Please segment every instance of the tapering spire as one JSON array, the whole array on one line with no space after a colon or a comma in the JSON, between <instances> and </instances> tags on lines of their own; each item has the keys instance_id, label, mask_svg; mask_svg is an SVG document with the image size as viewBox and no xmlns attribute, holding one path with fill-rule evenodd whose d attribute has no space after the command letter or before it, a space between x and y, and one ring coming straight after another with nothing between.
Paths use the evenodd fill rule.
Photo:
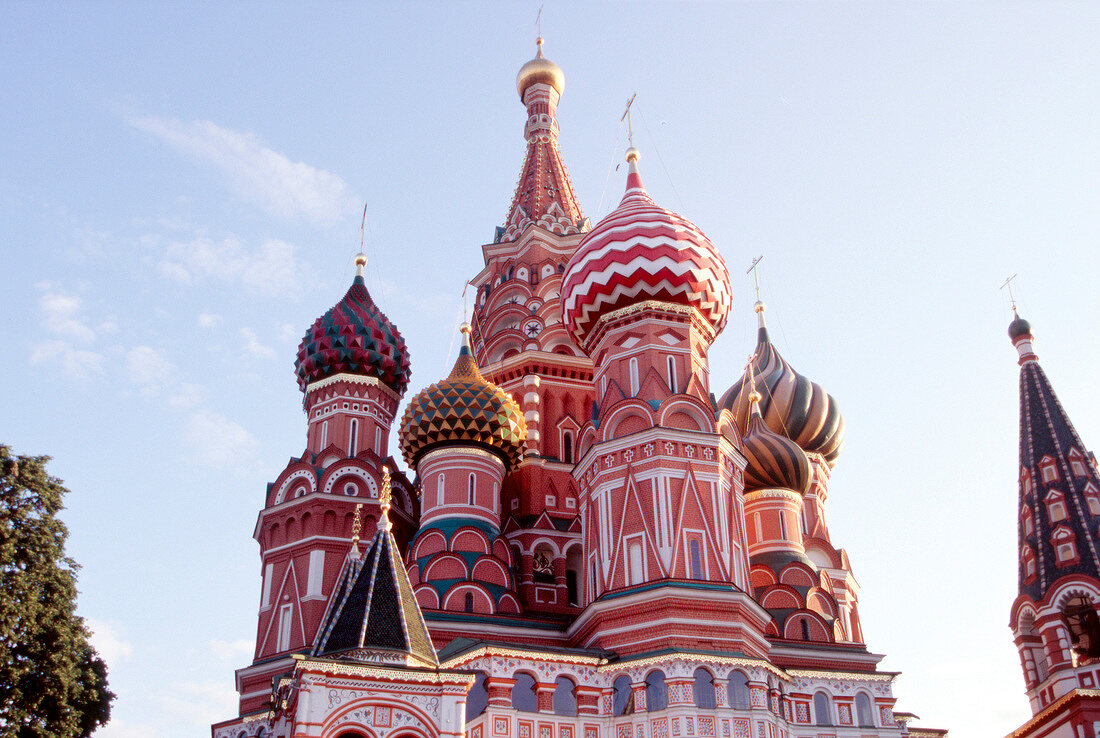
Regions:
<instances>
[{"instance_id":1,"label":"tapering spire","mask_svg":"<svg viewBox=\"0 0 1100 738\"><path fill-rule=\"evenodd\" d=\"M543 56L543 40L540 36L537 40L537 56L522 67L517 78L517 88L528 113L524 134L528 143L526 156L508 216L497 241L516 240L530 225L537 225L559 235L582 233L588 229L558 147L558 129L556 107L564 88L564 75L560 67Z\"/></svg>"},{"instance_id":2,"label":"tapering spire","mask_svg":"<svg viewBox=\"0 0 1100 738\"><path fill-rule=\"evenodd\" d=\"M1063 408L1031 347L1032 336L1030 325L1016 314L1008 332L1020 355L1020 421L1019 528L1020 546L1019 579L1020 592L1038 601L1057 580L1068 575L1088 576L1100 583L1100 553L1097 549L1095 520L1100 513L1100 481L1093 456L1088 452Z\"/></svg>"}]
</instances>

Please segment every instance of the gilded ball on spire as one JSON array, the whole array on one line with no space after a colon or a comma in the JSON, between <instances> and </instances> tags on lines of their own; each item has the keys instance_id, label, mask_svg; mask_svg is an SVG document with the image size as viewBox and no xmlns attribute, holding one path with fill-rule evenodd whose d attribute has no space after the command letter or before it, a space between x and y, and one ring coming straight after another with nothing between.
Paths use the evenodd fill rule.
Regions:
<instances>
[{"instance_id":1,"label":"gilded ball on spire","mask_svg":"<svg viewBox=\"0 0 1100 738\"><path fill-rule=\"evenodd\" d=\"M562 69L555 63L544 57L542 50L543 40L540 36L537 40L538 49L536 57L524 64L517 76L517 90L522 100L527 89L532 85L538 83L548 84L556 90L559 95L563 94L565 83L565 78Z\"/></svg>"}]
</instances>

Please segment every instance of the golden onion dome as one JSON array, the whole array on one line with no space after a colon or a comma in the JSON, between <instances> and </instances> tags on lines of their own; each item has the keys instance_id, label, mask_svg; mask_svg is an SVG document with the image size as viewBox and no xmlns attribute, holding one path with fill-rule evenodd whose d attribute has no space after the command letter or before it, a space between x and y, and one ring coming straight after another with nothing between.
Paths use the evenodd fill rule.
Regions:
<instances>
[{"instance_id":1,"label":"golden onion dome","mask_svg":"<svg viewBox=\"0 0 1100 738\"><path fill-rule=\"evenodd\" d=\"M483 377L472 354L469 337L471 330L469 324L462 324L462 345L454 367L447 378L425 389L412 399L403 416L400 434L402 454L412 468L426 452L441 446L478 446L499 456L507 466L514 467L522 458L527 436L527 429L522 411L514 399L501 388Z\"/></svg>"},{"instance_id":2,"label":"golden onion dome","mask_svg":"<svg viewBox=\"0 0 1100 738\"><path fill-rule=\"evenodd\" d=\"M517 76L517 89L522 101L527 89L532 85L538 83L550 84L560 95L564 92L565 78L562 69L555 63L544 57L542 50L543 40L540 36L537 40L538 49L536 57L522 66Z\"/></svg>"}]
</instances>

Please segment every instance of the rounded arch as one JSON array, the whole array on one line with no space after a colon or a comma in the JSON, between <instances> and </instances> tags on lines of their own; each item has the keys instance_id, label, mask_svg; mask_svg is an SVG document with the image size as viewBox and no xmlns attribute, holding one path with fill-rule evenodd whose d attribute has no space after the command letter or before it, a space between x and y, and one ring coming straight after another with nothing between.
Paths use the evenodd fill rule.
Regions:
<instances>
[{"instance_id":1,"label":"rounded arch","mask_svg":"<svg viewBox=\"0 0 1100 738\"><path fill-rule=\"evenodd\" d=\"M513 685L511 691L511 708L521 712L538 712L537 697L537 678L530 673L524 671L515 673Z\"/></svg>"},{"instance_id":2,"label":"rounded arch","mask_svg":"<svg viewBox=\"0 0 1100 738\"><path fill-rule=\"evenodd\" d=\"M522 611L519 602L513 594L507 592L501 595L497 608L498 613L513 614L518 614Z\"/></svg>"},{"instance_id":3,"label":"rounded arch","mask_svg":"<svg viewBox=\"0 0 1100 738\"><path fill-rule=\"evenodd\" d=\"M638 400L628 400L623 402L611 412L602 425L601 432L602 440L606 441L628 435L652 427L654 423L653 413L649 406Z\"/></svg>"},{"instance_id":4,"label":"rounded arch","mask_svg":"<svg viewBox=\"0 0 1100 738\"><path fill-rule=\"evenodd\" d=\"M812 697L812 701L814 724L820 726L833 726L832 709L832 696L824 690L819 689Z\"/></svg>"},{"instance_id":5,"label":"rounded arch","mask_svg":"<svg viewBox=\"0 0 1100 738\"><path fill-rule=\"evenodd\" d=\"M771 586L778 583L775 573L768 567L764 565L758 564L751 567L749 576L750 584L754 589L758 589Z\"/></svg>"},{"instance_id":6,"label":"rounded arch","mask_svg":"<svg viewBox=\"0 0 1100 738\"><path fill-rule=\"evenodd\" d=\"M704 412L693 402L681 399L667 403L661 410L660 425L671 428L679 428L687 430L697 430L707 432L713 432L715 428L714 420Z\"/></svg>"},{"instance_id":7,"label":"rounded arch","mask_svg":"<svg viewBox=\"0 0 1100 738\"><path fill-rule=\"evenodd\" d=\"M299 465L294 465L283 472L283 478L275 484L276 491L273 500L273 504L278 504L287 499L292 499L298 496L296 488L292 493L291 488L304 487L307 493L315 492L317 483L316 475L312 467L305 467L293 468Z\"/></svg>"},{"instance_id":8,"label":"rounded arch","mask_svg":"<svg viewBox=\"0 0 1100 738\"><path fill-rule=\"evenodd\" d=\"M747 676L744 672L735 669L730 672L727 679L728 705L734 709L742 709L747 710L750 706L750 696L749 681Z\"/></svg>"},{"instance_id":9,"label":"rounded arch","mask_svg":"<svg viewBox=\"0 0 1100 738\"><path fill-rule=\"evenodd\" d=\"M873 701L870 695L864 691L860 691L856 693L855 708L856 725L865 728L875 727L875 722L873 705Z\"/></svg>"},{"instance_id":10,"label":"rounded arch","mask_svg":"<svg viewBox=\"0 0 1100 738\"><path fill-rule=\"evenodd\" d=\"M486 555L490 553L491 544L484 532L474 527L468 526L459 529L452 535L450 543L450 550L455 551L477 553Z\"/></svg>"},{"instance_id":11,"label":"rounded arch","mask_svg":"<svg viewBox=\"0 0 1100 738\"><path fill-rule=\"evenodd\" d=\"M421 584L414 587L414 595L420 608L433 609L439 609L439 595L433 587L427 584Z\"/></svg>"},{"instance_id":12,"label":"rounded arch","mask_svg":"<svg viewBox=\"0 0 1100 738\"><path fill-rule=\"evenodd\" d=\"M804 563L799 561L795 561L786 565L782 570L779 577L779 582L796 587L814 587L818 585L818 577L816 572L810 567Z\"/></svg>"},{"instance_id":13,"label":"rounded arch","mask_svg":"<svg viewBox=\"0 0 1100 738\"><path fill-rule=\"evenodd\" d=\"M785 623L783 637L789 640L828 642L832 641L830 629L816 614L808 611L800 611L791 615Z\"/></svg>"},{"instance_id":14,"label":"rounded arch","mask_svg":"<svg viewBox=\"0 0 1100 738\"><path fill-rule=\"evenodd\" d=\"M475 674L475 681L466 697L466 705L465 720L468 722L485 712L488 706L488 692L487 685L488 675L483 671L477 671Z\"/></svg>"},{"instance_id":15,"label":"rounded arch","mask_svg":"<svg viewBox=\"0 0 1100 738\"><path fill-rule=\"evenodd\" d=\"M326 494L338 493L344 494L344 485L352 479L360 480L366 489L367 494L357 496L368 496L372 498L378 498L378 487L373 475L362 462L349 462L326 469L321 482L321 491Z\"/></svg>"},{"instance_id":16,"label":"rounded arch","mask_svg":"<svg viewBox=\"0 0 1100 738\"><path fill-rule=\"evenodd\" d=\"M441 531L429 529L422 534L416 541L413 547L413 559L419 559L445 551L447 548L447 542L446 538Z\"/></svg>"},{"instance_id":17,"label":"rounded arch","mask_svg":"<svg viewBox=\"0 0 1100 738\"><path fill-rule=\"evenodd\" d=\"M433 558L423 569L422 577L423 581L447 580L458 579L464 580L469 578L469 573L464 559L454 554L444 553Z\"/></svg>"},{"instance_id":18,"label":"rounded arch","mask_svg":"<svg viewBox=\"0 0 1100 738\"><path fill-rule=\"evenodd\" d=\"M578 447L577 458L578 460L583 457L597 440L597 435L595 430L590 424L582 433Z\"/></svg>"},{"instance_id":19,"label":"rounded arch","mask_svg":"<svg viewBox=\"0 0 1100 738\"><path fill-rule=\"evenodd\" d=\"M762 606L766 609L771 610L801 609L803 604L795 589L786 585L772 585L764 594L760 601Z\"/></svg>"},{"instance_id":20,"label":"rounded arch","mask_svg":"<svg viewBox=\"0 0 1100 738\"><path fill-rule=\"evenodd\" d=\"M555 680L555 688L553 696L553 709L555 715L574 717L577 715L577 704L575 691L576 687L575 683L570 677L563 675L559 675Z\"/></svg>"},{"instance_id":21,"label":"rounded arch","mask_svg":"<svg viewBox=\"0 0 1100 738\"><path fill-rule=\"evenodd\" d=\"M832 618L836 618L836 609L832 597L826 592L819 588L814 588L809 591L806 596L806 607L811 610L825 617Z\"/></svg>"},{"instance_id":22,"label":"rounded arch","mask_svg":"<svg viewBox=\"0 0 1100 738\"><path fill-rule=\"evenodd\" d=\"M352 698L331 713L323 722L321 728L322 738L333 738L342 737L345 731L355 736L357 731L370 738L374 738L375 734L370 728L359 721L354 714L366 707L388 707L393 710L394 718L400 713L407 715L400 730L402 738L433 738L434 718L419 707L410 703L394 703L374 694L357 699Z\"/></svg>"},{"instance_id":23,"label":"rounded arch","mask_svg":"<svg viewBox=\"0 0 1100 738\"><path fill-rule=\"evenodd\" d=\"M650 712L663 710L667 708L668 704L668 692L664 672L659 669L654 669L647 674L645 680L646 706L646 710Z\"/></svg>"},{"instance_id":24,"label":"rounded arch","mask_svg":"<svg viewBox=\"0 0 1100 738\"><path fill-rule=\"evenodd\" d=\"M502 563L497 559L491 556L486 555L478 559L475 563L472 572L471 578L475 580L508 588L510 584L510 579L508 571Z\"/></svg>"},{"instance_id":25,"label":"rounded arch","mask_svg":"<svg viewBox=\"0 0 1100 738\"><path fill-rule=\"evenodd\" d=\"M693 672L693 694L696 707L703 709L716 709L716 697L714 685L714 675L707 669L701 666Z\"/></svg>"},{"instance_id":26,"label":"rounded arch","mask_svg":"<svg viewBox=\"0 0 1100 738\"><path fill-rule=\"evenodd\" d=\"M634 704L633 687L632 682L629 676L623 674L616 677L613 683L612 710L614 716L620 716L633 714L634 710Z\"/></svg>"},{"instance_id":27,"label":"rounded arch","mask_svg":"<svg viewBox=\"0 0 1100 738\"><path fill-rule=\"evenodd\" d=\"M457 583L450 588L443 599L443 609L455 612L472 612L480 614L493 614L495 610L495 604L487 588L477 582L467 581ZM470 594L470 598L465 597Z\"/></svg>"}]
</instances>

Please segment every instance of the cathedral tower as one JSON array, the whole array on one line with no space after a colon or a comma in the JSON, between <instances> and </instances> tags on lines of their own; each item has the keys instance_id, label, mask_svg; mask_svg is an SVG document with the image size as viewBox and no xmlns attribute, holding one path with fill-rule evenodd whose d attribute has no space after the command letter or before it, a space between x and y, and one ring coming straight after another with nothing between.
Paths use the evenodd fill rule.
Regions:
<instances>
[{"instance_id":1,"label":"cathedral tower","mask_svg":"<svg viewBox=\"0 0 1100 738\"><path fill-rule=\"evenodd\" d=\"M1038 361L1030 324L1016 315L1008 330L1020 360L1020 419L1018 533L1019 594L1012 606L1010 621L1019 653L1028 697L1035 717L1013 735L1054 735L1058 726L1072 726L1072 735L1095 736L1100 711L1100 621L1100 555L1096 530L1100 524L1100 479L1095 458L1083 444Z\"/></svg>"}]
</instances>

